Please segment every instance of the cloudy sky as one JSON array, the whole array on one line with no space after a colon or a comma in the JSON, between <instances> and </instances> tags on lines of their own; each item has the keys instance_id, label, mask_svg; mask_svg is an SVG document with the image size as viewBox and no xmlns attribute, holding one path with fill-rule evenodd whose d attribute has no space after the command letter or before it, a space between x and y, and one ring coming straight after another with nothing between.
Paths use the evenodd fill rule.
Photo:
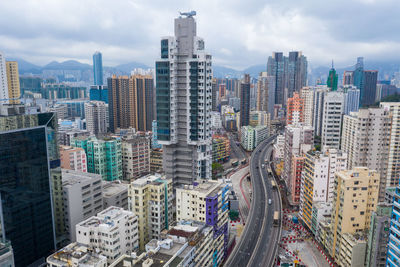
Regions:
<instances>
[{"instance_id":1,"label":"cloudy sky","mask_svg":"<svg viewBox=\"0 0 400 267\"><path fill-rule=\"evenodd\" d=\"M100 50L103 54L104 65L112 66L133 61L141 62L152 66L159 55L159 43L161 36L173 35L173 19L178 16L178 11L197 10L198 35L205 39L207 50L213 54L214 64L240 69L253 65L265 63L272 51L283 51L298 50L303 51L312 66L329 65L332 59L338 67L354 64L357 56L364 56L366 60L400 60L400 0L335 0L331 1L315 0L133 0L0 0L0 50L8 57L18 57L42 66L53 60L60 61L70 59L74 59L91 64L91 56L95 50Z\"/></svg>"}]
</instances>

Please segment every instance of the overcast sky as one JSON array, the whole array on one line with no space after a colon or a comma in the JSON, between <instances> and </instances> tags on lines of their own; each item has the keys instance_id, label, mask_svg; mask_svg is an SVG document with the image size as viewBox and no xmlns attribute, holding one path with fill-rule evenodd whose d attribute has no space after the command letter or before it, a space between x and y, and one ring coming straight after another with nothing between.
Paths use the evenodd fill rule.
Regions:
<instances>
[{"instance_id":1,"label":"overcast sky","mask_svg":"<svg viewBox=\"0 0 400 267\"><path fill-rule=\"evenodd\" d=\"M329 65L333 58L336 66L347 66L355 63L357 56L364 56L366 60L400 60L400 0L253 0L71 0L0 0L0 50L8 57L18 57L43 66L53 60L59 61L73 59L92 64L91 57L94 51L98 50L102 52L104 65L112 66L133 61L141 62L152 66L159 55L160 37L173 35L173 21L180 11L197 10L197 34L205 39L206 48L213 56L214 64L240 69L257 64L264 64L272 51L283 51L298 50L303 51L312 66Z\"/></svg>"}]
</instances>

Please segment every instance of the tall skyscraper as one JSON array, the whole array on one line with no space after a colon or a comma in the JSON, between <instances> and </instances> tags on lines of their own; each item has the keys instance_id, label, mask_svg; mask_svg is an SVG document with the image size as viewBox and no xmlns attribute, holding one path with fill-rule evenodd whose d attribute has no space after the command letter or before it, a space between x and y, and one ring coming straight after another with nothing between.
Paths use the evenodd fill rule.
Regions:
<instances>
[{"instance_id":1,"label":"tall skyscraper","mask_svg":"<svg viewBox=\"0 0 400 267\"><path fill-rule=\"evenodd\" d=\"M350 85L345 85L343 89L345 95L344 114L349 116L350 112L356 112L359 110L360 90L355 87L356 86Z\"/></svg>"},{"instance_id":2,"label":"tall skyscraper","mask_svg":"<svg viewBox=\"0 0 400 267\"><path fill-rule=\"evenodd\" d=\"M6 63L4 55L0 52L0 102L5 104L8 103L9 103L9 98L7 80L7 76Z\"/></svg>"},{"instance_id":3,"label":"tall skyscraper","mask_svg":"<svg viewBox=\"0 0 400 267\"><path fill-rule=\"evenodd\" d=\"M273 52L272 57L271 55L268 59L267 66L267 70L268 76L273 76L275 80L275 104L279 104L283 105L286 104L284 99L285 85L286 78L285 77L285 57L284 57L282 52Z\"/></svg>"},{"instance_id":4,"label":"tall skyscraper","mask_svg":"<svg viewBox=\"0 0 400 267\"><path fill-rule=\"evenodd\" d=\"M325 98L330 89L325 86L317 86L314 90L313 105L312 112L313 110L312 120L312 124L314 128L314 134L317 136L321 136L322 132L322 126L324 110L324 104Z\"/></svg>"},{"instance_id":5,"label":"tall skyscraper","mask_svg":"<svg viewBox=\"0 0 400 267\"><path fill-rule=\"evenodd\" d=\"M159 143L163 145L163 167L167 178L172 178L175 185L184 184L191 184L198 179L211 179L211 128L212 80L211 55L204 51L204 40L196 35L196 21L190 13L175 19L175 36L161 39L161 59L156 62L156 86L158 135Z\"/></svg>"},{"instance_id":6,"label":"tall skyscraper","mask_svg":"<svg viewBox=\"0 0 400 267\"><path fill-rule=\"evenodd\" d=\"M19 98L21 97L19 76L18 65L19 64L15 61L6 61L7 78L8 90L9 103L12 104L19 104L20 102Z\"/></svg>"},{"instance_id":7,"label":"tall skyscraper","mask_svg":"<svg viewBox=\"0 0 400 267\"><path fill-rule=\"evenodd\" d=\"M60 162L58 154L56 132L57 122L53 113L42 113L31 115L0 116L0 171L1 175L0 184L1 208L1 228L2 236L11 241L14 252L16 266L26 266L41 258L48 256L56 247L57 214L53 212L53 207L62 210L62 191ZM56 203L55 190L61 198L61 207ZM53 187L56 183L57 188Z\"/></svg>"},{"instance_id":8,"label":"tall skyscraper","mask_svg":"<svg viewBox=\"0 0 400 267\"><path fill-rule=\"evenodd\" d=\"M374 104L376 100L377 86L377 81L378 71L374 70L365 70L363 74L363 87L360 93L361 93L361 105L364 106L370 105Z\"/></svg>"},{"instance_id":9,"label":"tall skyscraper","mask_svg":"<svg viewBox=\"0 0 400 267\"><path fill-rule=\"evenodd\" d=\"M282 106L286 105L287 98L292 97L294 92L299 90L307 84L307 59L301 52L297 51L290 52L288 57L283 56L283 52L274 52L268 59L267 66L267 70L268 76L272 76L275 77L275 104L281 104Z\"/></svg>"},{"instance_id":10,"label":"tall skyscraper","mask_svg":"<svg viewBox=\"0 0 400 267\"><path fill-rule=\"evenodd\" d=\"M299 92L302 87L306 86L307 80L307 59L301 52L297 51L289 52L289 56L287 60L287 69L286 82L286 86L288 90L288 94L286 98L292 97L294 92ZM286 101L283 103L286 104Z\"/></svg>"},{"instance_id":11,"label":"tall skyscraper","mask_svg":"<svg viewBox=\"0 0 400 267\"><path fill-rule=\"evenodd\" d=\"M152 122L154 118L153 109L153 99L154 83L153 76L148 74L144 75L136 74L130 77L133 79L133 88L135 96L136 102L136 123L135 121L136 126L135 128L139 131L152 131Z\"/></svg>"},{"instance_id":12,"label":"tall skyscraper","mask_svg":"<svg viewBox=\"0 0 400 267\"><path fill-rule=\"evenodd\" d=\"M327 81L327 87L331 89L331 91L337 91L338 83L338 73L337 75L336 71L333 66L333 62L332 64L332 68L330 69Z\"/></svg>"},{"instance_id":13,"label":"tall skyscraper","mask_svg":"<svg viewBox=\"0 0 400 267\"><path fill-rule=\"evenodd\" d=\"M246 73L240 85L240 127L249 125L250 117L250 75Z\"/></svg>"},{"instance_id":14,"label":"tall skyscraper","mask_svg":"<svg viewBox=\"0 0 400 267\"><path fill-rule=\"evenodd\" d=\"M103 85L103 73L102 58L102 54L98 51L96 51L93 55L93 65L94 81L94 85Z\"/></svg>"}]
</instances>

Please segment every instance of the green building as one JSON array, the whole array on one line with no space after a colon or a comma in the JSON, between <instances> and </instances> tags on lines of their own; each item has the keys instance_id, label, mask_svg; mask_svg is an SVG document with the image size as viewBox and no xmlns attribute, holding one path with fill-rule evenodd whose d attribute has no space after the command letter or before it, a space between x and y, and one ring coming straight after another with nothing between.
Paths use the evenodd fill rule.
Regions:
<instances>
[{"instance_id":1,"label":"green building","mask_svg":"<svg viewBox=\"0 0 400 267\"><path fill-rule=\"evenodd\" d=\"M86 153L87 159L87 166L88 172L102 175L103 179L109 181L118 180L122 179L122 163L121 140L118 138L108 138L98 139L93 136L88 137L80 137L75 139L71 141L71 145L75 147L79 147L84 149Z\"/></svg>"},{"instance_id":2,"label":"green building","mask_svg":"<svg viewBox=\"0 0 400 267\"><path fill-rule=\"evenodd\" d=\"M332 91L337 91L338 83L338 75L333 67L333 65L331 69L330 69L327 81L327 88L328 86L331 90Z\"/></svg>"}]
</instances>

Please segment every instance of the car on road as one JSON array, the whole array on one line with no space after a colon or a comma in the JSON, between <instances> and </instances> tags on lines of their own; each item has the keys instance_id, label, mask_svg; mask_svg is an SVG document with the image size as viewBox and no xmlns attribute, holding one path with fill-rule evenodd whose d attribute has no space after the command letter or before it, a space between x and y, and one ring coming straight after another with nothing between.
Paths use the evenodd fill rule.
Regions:
<instances>
[{"instance_id":1,"label":"car on road","mask_svg":"<svg viewBox=\"0 0 400 267\"><path fill-rule=\"evenodd\" d=\"M262 168L265 168L265 164L262 164Z\"/></svg>"},{"instance_id":2,"label":"car on road","mask_svg":"<svg viewBox=\"0 0 400 267\"><path fill-rule=\"evenodd\" d=\"M270 199L268 199L268 204L271 205L272 204L272 200Z\"/></svg>"}]
</instances>

